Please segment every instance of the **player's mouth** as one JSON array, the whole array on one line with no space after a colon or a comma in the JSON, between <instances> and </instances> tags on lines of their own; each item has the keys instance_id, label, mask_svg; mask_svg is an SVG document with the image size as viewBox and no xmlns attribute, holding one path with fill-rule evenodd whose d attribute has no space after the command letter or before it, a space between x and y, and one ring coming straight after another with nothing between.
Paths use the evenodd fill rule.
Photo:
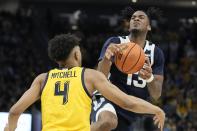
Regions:
<instances>
[{"instance_id":1,"label":"player's mouth","mask_svg":"<svg viewBox=\"0 0 197 131\"><path fill-rule=\"evenodd\" d=\"M140 25L140 22L137 22L137 21L132 24L134 25Z\"/></svg>"},{"instance_id":2,"label":"player's mouth","mask_svg":"<svg viewBox=\"0 0 197 131\"><path fill-rule=\"evenodd\" d=\"M140 26L140 23L139 22L135 22L134 21L133 26L136 27Z\"/></svg>"}]
</instances>

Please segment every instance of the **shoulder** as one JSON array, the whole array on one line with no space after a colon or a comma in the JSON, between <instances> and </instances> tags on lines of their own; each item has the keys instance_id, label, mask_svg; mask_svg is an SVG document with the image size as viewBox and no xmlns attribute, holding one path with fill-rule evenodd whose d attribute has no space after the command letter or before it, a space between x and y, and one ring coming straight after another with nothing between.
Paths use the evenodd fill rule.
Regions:
<instances>
[{"instance_id":1,"label":"shoulder","mask_svg":"<svg viewBox=\"0 0 197 131\"><path fill-rule=\"evenodd\" d=\"M48 74L48 72L46 73L42 73L37 76L37 78L41 79L45 78Z\"/></svg>"},{"instance_id":2,"label":"shoulder","mask_svg":"<svg viewBox=\"0 0 197 131\"><path fill-rule=\"evenodd\" d=\"M85 68L84 71L84 82L86 86L90 93L91 94L93 94L94 91L97 90L97 86L95 85L100 84L104 82L105 82L106 78L105 78L104 74L98 71L93 69Z\"/></svg>"},{"instance_id":3,"label":"shoulder","mask_svg":"<svg viewBox=\"0 0 197 131\"><path fill-rule=\"evenodd\" d=\"M152 43L153 44L155 45L155 51L163 52L162 49L159 47L159 44L156 43L156 44L155 43ZM151 42L150 42L151 43Z\"/></svg>"},{"instance_id":4,"label":"shoulder","mask_svg":"<svg viewBox=\"0 0 197 131\"><path fill-rule=\"evenodd\" d=\"M44 82L47 77L48 77L48 73L42 73L40 74L36 77L34 81L40 82L40 83Z\"/></svg>"},{"instance_id":5,"label":"shoulder","mask_svg":"<svg viewBox=\"0 0 197 131\"><path fill-rule=\"evenodd\" d=\"M115 36L111 37L109 37L106 41L105 43L118 43L116 44L120 43L120 38Z\"/></svg>"},{"instance_id":6,"label":"shoulder","mask_svg":"<svg viewBox=\"0 0 197 131\"><path fill-rule=\"evenodd\" d=\"M155 56L160 57L164 57L164 54L162 49L160 48L158 47L160 46L155 45L155 51L154 49L155 55Z\"/></svg>"},{"instance_id":7,"label":"shoulder","mask_svg":"<svg viewBox=\"0 0 197 131\"><path fill-rule=\"evenodd\" d=\"M85 71L84 71L86 75L91 76L89 77L93 76L104 75L104 74L99 71L95 70L96 69L84 68Z\"/></svg>"},{"instance_id":8,"label":"shoulder","mask_svg":"<svg viewBox=\"0 0 197 131\"><path fill-rule=\"evenodd\" d=\"M120 41L124 41L128 40L128 37L126 36L115 36L108 38L105 42L104 47L106 47L110 45L111 43L115 44L119 44L123 42Z\"/></svg>"},{"instance_id":9,"label":"shoulder","mask_svg":"<svg viewBox=\"0 0 197 131\"><path fill-rule=\"evenodd\" d=\"M94 79L96 80L100 79L105 78L105 75L99 71L93 69L87 68L85 68L84 74L87 79L95 80Z\"/></svg>"},{"instance_id":10,"label":"shoulder","mask_svg":"<svg viewBox=\"0 0 197 131\"><path fill-rule=\"evenodd\" d=\"M159 46L159 45L154 43L150 41L149 42L150 47L152 45L154 45L154 51L155 57L159 56L163 57L163 51Z\"/></svg>"},{"instance_id":11,"label":"shoulder","mask_svg":"<svg viewBox=\"0 0 197 131\"><path fill-rule=\"evenodd\" d=\"M158 48L160 47L155 45L154 54L154 61L155 65L154 63L155 67L161 67L162 70L164 67L165 59L163 51L161 48Z\"/></svg>"},{"instance_id":12,"label":"shoulder","mask_svg":"<svg viewBox=\"0 0 197 131\"><path fill-rule=\"evenodd\" d=\"M159 52L163 53L162 49L160 48L158 43L154 43L150 41L149 40L149 45L154 45L155 46L154 50L155 52Z\"/></svg>"}]
</instances>

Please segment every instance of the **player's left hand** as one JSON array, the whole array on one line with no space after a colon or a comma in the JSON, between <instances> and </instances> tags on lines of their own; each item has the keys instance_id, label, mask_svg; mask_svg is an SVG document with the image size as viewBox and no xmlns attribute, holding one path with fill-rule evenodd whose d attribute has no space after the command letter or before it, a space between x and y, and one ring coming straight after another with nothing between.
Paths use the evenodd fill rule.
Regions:
<instances>
[{"instance_id":1,"label":"player's left hand","mask_svg":"<svg viewBox=\"0 0 197 131\"><path fill-rule=\"evenodd\" d=\"M139 76L143 79L146 80L150 78L152 74L152 70L150 62L148 57L146 55L145 59L145 63L143 67L139 72Z\"/></svg>"},{"instance_id":2,"label":"player's left hand","mask_svg":"<svg viewBox=\"0 0 197 131\"><path fill-rule=\"evenodd\" d=\"M9 131L9 127L7 123L4 129L4 131Z\"/></svg>"},{"instance_id":3,"label":"player's left hand","mask_svg":"<svg viewBox=\"0 0 197 131\"><path fill-rule=\"evenodd\" d=\"M157 125L159 126L157 127L161 130L159 131L163 131L163 130L165 119L165 115L164 111L160 110L160 111L156 113L153 119L154 120L154 124Z\"/></svg>"}]
</instances>

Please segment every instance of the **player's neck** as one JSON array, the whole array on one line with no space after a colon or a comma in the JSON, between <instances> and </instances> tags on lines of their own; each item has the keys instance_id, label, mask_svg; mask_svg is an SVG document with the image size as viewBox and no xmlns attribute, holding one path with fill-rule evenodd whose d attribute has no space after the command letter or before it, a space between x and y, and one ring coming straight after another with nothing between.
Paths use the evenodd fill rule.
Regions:
<instances>
[{"instance_id":1,"label":"player's neck","mask_svg":"<svg viewBox=\"0 0 197 131\"><path fill-rule=\"evenodd\" d=\"M138 34L134 35L130 34L129 37L130 41L138 44L143 48L145 43L146 38L146 34Z\"/></svg>"},{"instance_id":2,"label":"player's neck","mask_svg":"<svg viewBox=\"0 0 197 131\"><path fill-rule=\"evenodd\" d=\"M58 63L60 68L71 68L75 67L80 66L77 62L73 61L74 62L66 62Z\"/></svg>"}]
</instances>

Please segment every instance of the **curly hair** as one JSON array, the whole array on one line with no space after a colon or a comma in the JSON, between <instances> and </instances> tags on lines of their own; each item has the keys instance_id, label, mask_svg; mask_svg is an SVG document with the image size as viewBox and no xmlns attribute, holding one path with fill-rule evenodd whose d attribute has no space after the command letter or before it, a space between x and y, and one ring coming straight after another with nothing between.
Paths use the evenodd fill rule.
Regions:
<instances>
[{"instance_id":1,"label":"curly hair","mask_svg":"<svg viewBox=\"0 0 197 131\"><path fill-rule=\"evenodd\" d=\"M142 10L145 14L146 13L150 21L154 19L157 20L162 16L162 12L159 8L153 7L149 7L146 11ZM121 12L122 19L124 19L130 21L131 18L133 14L136 10L135 11L132 7L128 6L124 8Z\"/></svg>"},{"instance_id":2,"label":"curly hair","mask_svg":"<svg viewBox=\"0 0 197 131\"><path fill-rule=\"evenodd\" d=\"M52 39L49 41L48 46L48 55L51 60L55 61L59 61L66 60L68 57L70 53L74 47L80 44L79 42L79 38L74 35L73 35L69 33L70 34L61 34L56 36Z\"/></svg>"},{"instance_id":3,"label":"curly hair","mask_svg":"<svg viewBox=\"0 0 197 131\"><path fill-rule=\"evenodd\" d=\"M158 8L154 7L149 7L146 12L147 16L148 16L149 20L157 20L161 18L163 12L161 12L163 11Z\"/></svg>"},{"instance_id":4,"label":"curly hair","mask_svg":"<svg viewBox=\"0 0 197 131\"><path fill-rule=\"evenodd\" d=\"M130 21L131 18L134 12L134 10L129 6L125 7L122 11L121 9L121 13L122 19L124 19Z\"/></svg>"}]
</instances>

